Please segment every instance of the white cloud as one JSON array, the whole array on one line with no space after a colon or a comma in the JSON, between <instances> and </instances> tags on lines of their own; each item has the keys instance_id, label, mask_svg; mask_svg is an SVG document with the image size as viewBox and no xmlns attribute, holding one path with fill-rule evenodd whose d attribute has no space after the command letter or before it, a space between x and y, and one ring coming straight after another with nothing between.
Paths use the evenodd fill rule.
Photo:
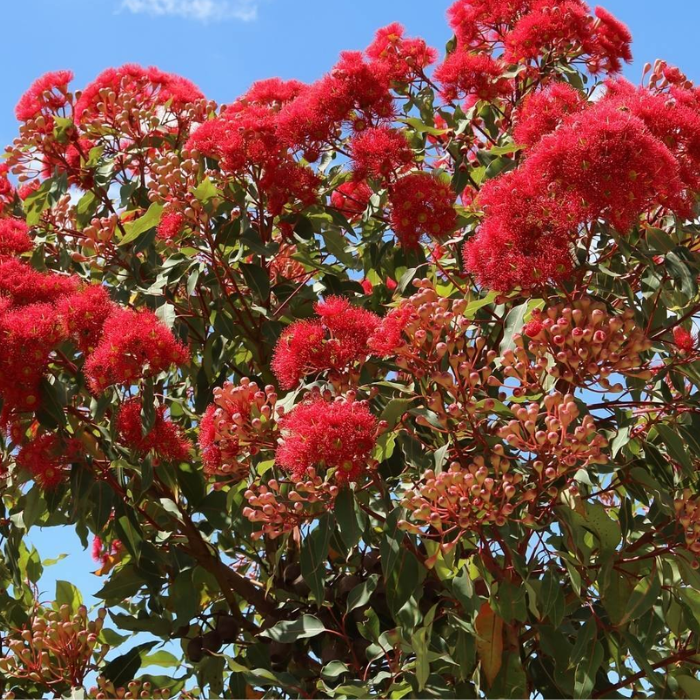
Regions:
<instances>
[{"instance_id":1,"label":"white cloud","mask_svg":"<svg viewBox=\"0 0 700 700\"><path fill-rule=\"evenodd\" d=\"M122 0L122 8L135 13L144 13L156 16L178 16L183 18L204 21L223 19L236 19L244 21L251 21L257 18L258 0Z\"/></svg>"}]
</instances>

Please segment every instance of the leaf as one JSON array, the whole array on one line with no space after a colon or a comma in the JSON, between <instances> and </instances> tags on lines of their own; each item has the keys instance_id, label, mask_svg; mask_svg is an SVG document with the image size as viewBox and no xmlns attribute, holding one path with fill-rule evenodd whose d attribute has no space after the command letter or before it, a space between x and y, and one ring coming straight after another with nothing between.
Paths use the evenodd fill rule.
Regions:
<instances>
[{"instance_id":1,"label":"leaf","mask_svg":"<svg viewBox=\"0 0 700 700\"><path fill-rule=\"evenodd\" d=\"M355 500L355 493L349 488L343 488L336 499L334 513L338 526L342 542L347 547L348 551L358 544L362 534L361 523Z\"/></svg>"},{"instance_id":2,"label":"leaf","mask_svg":"<svg viewBox=\"0 0 700 700\"><path fill-rule=\"evenodd\" d=\"M125 234L119 242L118 246L124 246L135 241L148 231L154 228L159 224L163 209L163 205L155 203L153 203L142 217L123 225Z\"/></svg>"},{"instance_id":3,"label":"leaf","mask_svg":"<svg viewBox=\"0 0 700 700\"><path fill-rule=\"evenodd\" d=\"M415 663L415 668L416 678L418 685L418 690L422 691L425 687L430 675L430 662L428 654L428 641L427 636L429 632L429 628L423 627L411 635L412 646L416 656Z\"/></svg>"},{"instance_id":4,"label":"leaf","mask_svg":"<svg viewBox=\"0 0 700 700\"><path fill-rule=\"evenodd\" d=\"M525 322L525 318L528 312L528 302L523 303L513 307L508 313L505 320L504 332L503 339L500 345L499 351L501 355L507 350L516 348L513 336L520 333Z\"/></svg>"},{"instance_id":5,"label":"leaf","mask_svg":"<svg viewBox=\"0 0 700 700\"><path fill-rule=\"evenodd\" d=\"M640 581L633 590L627 602L625 613L620 621L620 625L639 618L647 612L658 599L661 593L661 581L655 566L649 575Z\"/></svg>"},{"instance_id":6,"label":"leaf","mask_svg":"<svg viewBox=\"0 0 700 700\"><path fill-rule=\"evenodd\" d=\"M410 117L398 120L410 126L419 133L426 133L435 136L446 134L448 130L435 128L424 123L421 119L414 117Z\"/></svg>"},{"instance_id":7,"label":"leaf","mask_svg":"<svg viewBox=\"0 0 700 700\"><path fill-rule=\"evenodd\" d=\"M82 603L82 597L78 588L69 582L61 580L56 580L55 600L58 605L68 605L74 614L78 608Z\"/></svg>"},{"instance_id":8,"label":"leaf","mask_svg":"<svg viewBox=\"0 0 700 700\"><path fill-rule=\"evenodd\" d=\"M325 631L323 623L316 617L312 615L303 615L302 617L292 621L281 621L269 629L259 633L259 635L268 637L275 641L283 643L292 643L299 639L310 638L318 635Z\"/></svg>"},{"instance_id":9,"label":"leaf","mask_svg":"<svg viewBox=\"0 0 700 700\"><path fill-rule=\"evenodd\" d=\"M270 292L270 281L268 276L264 269L258 265L247 263L238 263L248 287L255 293L259 300L264 301L268 299Z\"/></svg>"},{"instance_id":10,"label":"leaf","mask_svg":"<svg viewBox=\"0 0 700 700\"><path fill-rule=\"evenodd\" d=\"M325 563L328 557L329 547L333 529L330 515L326 514L318 523L316 527L305 539L302 543L300 560L302 575L305 581L309 586L316 602L320 607L325 597Z\"/></svg>"},{"instance_id":11,"label":"leaf","mask_svg":"<svg viewBox=\"0 0 700 700\"><path fill-rule=\"evenodd\" d=\"M210 178L206 177L193 191L195 198L202 203L206 203L213 198L220 197L222 193L213 183Z\"/></svg>"},{"instance_id":12,"label":"leaf","mask_svg":"<svg viewBox=\"0 0 700 700\"><path fill-rule=\"evenodd\" d=\"M678 433L669 426L663 423L659 423L655 427L667 448L670 456L680 463L684 468L688 474L694 473L692 461Z\"/></svg>"},{"instance_id":13,"label":"leaf","mask_svg":"<svg viewBox=\"0 0 700 700\"><path fill-rule=\"evenodd\" d=\"M504 654L504 660L501 668L490 690L490 697L505 698L524 698L528 697L527 690L527 678L518 653L513 651L509 651Z\"/></svg>"},{"instance_id":14,"label":"leaf","mask_svg":"<svg viewBox=\"0 0 700 700\"><path fill-rule=\"evenodd\" d=\"M503 641L503 621L492 609L488 602L483 602L475 621L475 628L477 633L476 646L477 653L481 662L481 667L489 685L492 685L502 665Z\"/></svg>"},{"instance_id":15,"label":"leaf","mask_svg":"<svg viewBox=\"0 0 700 700\"><path fill-rule=\"evenodd\" d=\"M354 610L367 604L369 601L378 584L379 577L377 574L373 574L361 584L352 589L348 595L346 606L346 615Z\"/></svg>"},{"instance_id":16,"label":"leaf","mask_svg":"<svg viewBox=\"0 0 700 700\"><path fill-rule=\"evenodd\" d=\"M180 665L180 660L173 654L165 650L160 650L142 657L142 662L144 666L176 667Z\"/></svg>"},{"instance_id":17,"label":"leaf","mask_svg":"<svg viewBox=\"0 0 700 700\"><path fill-rule=\"evenodd\" d=\"M384 409L380 417L380 419L388 423L388 430L393 429L398 421L406 412L414 400L407 398L395 398L390 400Z\"/></svg>"},{"instance_id":18,"label":"leaf","mask_svg":"<svg viewBox=\"0 0 700 700\"><path fill-rule=\"evenodd\" d=\"M108 663L102 670L101 674L111 681L117 687L125 685L135 677L142 664L142 654L148 651L156 645L156 642L148 642L137 646Z\"/></svg>"}]
</instances>

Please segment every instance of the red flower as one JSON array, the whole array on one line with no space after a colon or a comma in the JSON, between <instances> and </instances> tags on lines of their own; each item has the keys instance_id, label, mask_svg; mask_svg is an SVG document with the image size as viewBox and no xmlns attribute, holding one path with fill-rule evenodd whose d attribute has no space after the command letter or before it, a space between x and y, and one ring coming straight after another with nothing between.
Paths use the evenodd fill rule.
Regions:
<instances>
[{"instance_id":1,"label":"red flower","mask_svg":"<svg viewBox=\"0 0 700 700\"><path fill-rule=\"evenodd\" d=\"M355 221L359 219L366 209L373 192L366 183L362 181L350 181L340 185L331 195L331 203L333 207L343 214L351 221Z\"/></svg>"},{"instance_id":2,"label":"red flower","mask_svg":"<svg viewBox=\"0 0 700 700\"><path fill-rule=\"evenodd\" d=\"M542 137L554 131L569 114L581 111L585 108L585 99L579 91L565 83L558 82L552 84L541 91L530 94L525 100L517 112L517 119L514 131L514 139L516 143L528 146L533 146L539 142Z\"/></svg>"},{"instance_id":3,"label":"red flower","mask_svg":"<svg viewBox=\"0 0 700 700\"><path fill-rule=\"evenodd\" d=\"M392 80L398 82L407 82L416 77L420 76L423 71L437 59L437 51L427 45L425 41L419 38L411 39L404 38L404 28L398 23L393 23L379 29L376 33L374 40L366 50L366 54L370 59L385 64Z\"/></svg>"},{"instance_id":4,"label":"red flower","mask_svg":"<svg viewBox=\"0 0 700 700\"><path fill-rule=\"evenodd\" d=\"M409 322L417 320L418 316L416 309L410 302L405 302L400 306L391 310L382 320L369 340L368 343L374 354L385 357L395 354L396 350L405 345L404 332Z\"/></svg>"},{"instance_id":5,"label":"red flower","mask_svg":"<svg viewBox=\"0 0 700 700\"><path fill-rule=\"evenodd\" d=\"M61 71L49 72L34 81L27 92L21 97L15 109L16 118L20 121L27 121L43 113L48 116L56 113L68 104L68 85L74 78L72 71L62 70Z\"/></svg>"},{"instance_id":6,"label":"red flower","mask_svg":"<svg viewBox=\"0 0 700 700\"><path fill-rule=\"evenodd\" d=\"M67 453L66 446L58 436L50 433L43 433L33 439L22 447L17 454L17 464L28 471L42 490L50 491L56 488L67 478L68 473Z\"/></svg>"},{"instance_id":7,"label":"red flower","mask_svg":"<svg viewBox=\"0 0 700 700\"><path fill-rule=\"evenodd\" d=\"M84 369L93 392L97 395L113 384L135 384L140 378L151 376L167 370L174 364L179 365L185 364L189 358L189 354L185 346L176 339L168 328L149 310L135 311L121 308L112 312L105 322L102 336L94 352L88 357Z\"/></svg>"},{"instance_id":8,"label":"red flower","mask_svg":"<svg viewBox=\"0 0 700 700\"><path fill-rule=\"evenodd\" d=\"M428 173L416 172L405 176L397 181L392 187L389 194L389 200L392 208L391 215L392 228L402 246L409 248L418 246L420 238L423 234L437 238L443 238L450 234L456 226L457 219L454 207L456 197L449 184Z\"/></svg>"},{"instance_id":9,"label":"red flower","mask_svg":"<svg viewBox=\"0 0 700 700\"><path fill-rule=\"evenodd\" d=\"M152 451L160 458L166 461L179 462L188 460L192 446L191 442L186 438L181 428L171 421L165 418L165 406L159 406L155 409L156 413L154 425L147 434L143 435L141 414L143 409L141 399L135 398L124 403L120 409L117 418L117 426L122 442L130 448L141 453Z\"/></svg>"},{"instance_id":10,"label":"red flower","mask_svg":"<svg viewBox=\"0 0 700 700\"><path fill-rule=\"evenodd\" d=\"M693 334L680 326L678 326L673 329L673 336L676 347L682 352L688 354L692 353L695 349L697 344L697 339Z\"/></svg>"},{"instance_id":11,"label":"red flower","mask_svg":"<svg viewBox=\"0 0 700 700\"><path fill-rule=\"evenodd\" d=\"M79 291L62 298L57 305L57 311L67 334L78 346L84 354L91 352L97 345L101 337L105 321L117 307L111 300L105 288L100 285L89 285Z\"/></svg>"},{"instance_id":12,"label":"red flower","mask_svg":"<svg viewBox=\"0 0 700 700\"><path fill-rule=\"evenodd\" d=\"M187 79L176 75L165 73L154 67L144 68L134 64L127 64L117 68L109 68L98 75L96 79L85 88L75 106L75 121L85 124L94 119L101 120L115 117L123 108L120 103L126 99L133 100L139 109L144 110L168 104L168 110L173 111L182 110L190 104L204 97L197 87ZM101 95L105 90L115 94L114 99L106 102ZM104 108L100 111L99 104L103 104Z\"/></svg>"},{"instance_id":13,"label":"red flower","mask_svg":"<svg viewBox=\"0 0 700 700\"><path fill-rule=\"evenodd\" d=\"M613 73L619 73L622 67L622 61L629 63L633 60L630 45L633 38L628 28L610 13L602 7L595 7L595 14L598 20L595 26L591 42L592 46L587 51L592 55L587 62L588 69L594 74L602 72Z\"/></svg>"},{"instance_id":14,"label":"red flower","mask_svg":"<svg viewBox=\"0 0 700 700\"><path fill-rule=\"evenodd\" d=\"M157 237L163 240L168 241L174 239L182 230L184 219L184 215L181 213L172 211L163 215L157 227Z\"/></svg>"},{"instance_id":15,"label":"red flower","mask_svg":"<svg viewBox=\"0 0 700 700\"><path fill-rule=\"evenodd\" d=\"M310 468L328 469L336 469L334 479L340 483L358 480L367 470L376 440L377 422L365 403L338 399L330 403L318 398L298 405L282 420L283 440L276 453L276 460L281 467L292 474L293 479L301 480Z\"/></svg>"},{"instance_id":16,"label":"red flower","mask_svg":"<svg viewBox=\"0 0 700 700\"><path fill-rule=\"evenodd\" d=\"M527 12L532 0L458 0L448 10L449 23L455 32L459 45L467 47L471 46L478 47L491 37L492 33L502 34L506 30L513 25L520 13Z\"/></svg>"},{"instance_id":17,"label":"red flower","mask_svg":"<svg viewBox=\"0 0 700 700\"><path fill-rule=\"evenodd\" d=\"M353 171L356 179L363 180L368 177L387 180L408 167L413 160L413 152L402 132L388 127L377 127L367 129L354 138L350 145L350 152L353 163Z\"/></svg>"},{"instance_id":18,"label":"red flower","mask_svg":"<svg viewBox=\"0 0 700 700\"><path fill-rule=\"evenodd\" d=\"M17 259L12 258L0 259L0 296L4 296L10 299L13 305L18 306L36 303L53 302L66 295L72 293L77 289L79 282L77 277L68 277L52 273L42 273L35 270L29 265Z\"/></svg>"},{"instance_id":19,"label":"red flower","mask_svg":"<svg viewBox=\"0 0 700 700\"><path fill-rule=\"evenodd\" d=\"M349 371L354 363L362 361L369 353L367 341L380 319L373 313L354 306L345 298L332 296L316 304L315 308L320 319L297 321L287 328L278 341L272 363L272 369L283 388L290 389L296 386L304 376L330 370L333 376Z\"/></svg>"},{"instance_id":20,"label":"red flower","mask_svg":"<svg viewBox=\"0 0 700 700\"><path fill-rule=\"evenodd\" d=\"M511 84L509 79L502 77L505 67L501 62L485 54L474 54L464 50L457 50L447 56L444 62L436 68L434 76L437 81L442 84L442 95L448 101L473 95L483 100L489 101L508 94L511 88Z\"/></svg>"},{"instance_id":21,"label":"red flower","mask_svg":"<svg viewBox=\"0 0 700 700\"><path fill-rule=\"evenodd\" d=\"M28 228L25 222L20 219L8 218L0 219L0 257L20 254L28 251L33 248L33 244L28 232Z\"/></svg>"}]
</instances>

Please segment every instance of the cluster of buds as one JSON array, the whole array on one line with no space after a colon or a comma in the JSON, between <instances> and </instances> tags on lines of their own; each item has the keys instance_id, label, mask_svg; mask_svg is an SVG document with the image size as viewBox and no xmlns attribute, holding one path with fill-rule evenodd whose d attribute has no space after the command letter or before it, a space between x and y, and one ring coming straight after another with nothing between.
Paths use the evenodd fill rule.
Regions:
<instances>
[{"instance_id":1,"label":"cluster of buds","mask_svg":"<svg viewBox=\"0 0 700 700\"><path fill-rule=\"evenodd\" d=\"M614 372L649 379L651 374L640 354L651 348L651 341L636 324L633 311L629 309L618 315L610 315L604 304L585 297L568 305L562 304L550 307L544 311L534 310L531 320L523 327L523 335L515 337L516 349L505 353L502 359L506 376L528 383L528 372L532 369L530 356L534 356L537 370L579 386L599 385L603 390L621 391L623 387L619 384L611 385L609 378Z\"/></svg>"},{"instance_id":2,"label":"cluster of buds","mask_svg":"<svg viewBox=\"0 0 700 700\"><path fill-rule=\"evenodd\" d=\"M466 469L454 461L447 470L436 475L433 470L426 471L419 485L405 494L401 504L410 512L409 519L400 522L399 527L403 530L441 539L457 530L479 532L487 525L503 526L518 504L516 487L523 479L522 475L511 471L509 459L493 453L487 462L482 456L477 456ZM426 534L423 528L431 528Z\"/></svg>"},{"instance_id":3,"label":"cluster of buds","mask_svg":"<svg viewBox=\"0 0 700 700\"><path fill-rule=\"evenodd\" d=\"M245 492L244 496L248 503L241 513L252 523L261 524L261 530L253 534L254 540L265 536L274 539L299 527L305 523L316 519L332 508L339 491L339 487L324 480L314 469L309 468L303 480L294 483L271 480L264 484L252 484Z\"/></svg>"},{"instance_id":4,"label":"cluster of buds","mask_svg":"<svg viewBox=\"0 0 700 700\"><path fill-rule=\"evenodd\" d=\"M470 418L481 412L487 415L493 410L494 402L487 393L493 363L497 356L495 351L487 349L486 338L472 336L473 322L463 315L469 303L464 299L441 298L430 281L424 279L413 281L418 291L385 317L370 342L376 353L395 357L395 364L409 375L428 383L427 405L445 427L458 421L457 429L466 430Z\"/></svg>"},{"instance_id":5,"label":"cluster of buds","mask_svg":"<svg viewBox=\"0 0 700 700\"><path fill-rule=\"evenodd\" d=\"M689 489L685 489L682 496L674 501L675 510L677 519L683 529L686 545L689 550L696 555L700 555L700 501L697 494L695 494Z\"/></svg>"},{"instance_id":6,"label":"cluster of buds","mask_svg":"<svg viewBox=\"0 0 700 700\"><path fill-rule=\"evenodd\" d=\"M96 681L97 685L90 688L87 697L93 700L121 699L128 700L135 700L141 698L147 698L155 700L166 700L172 696L171 691L154 687L150 681L133 680L126 685L126 687L116 686L109 680L99 675Z\"/></svg>"},{"instance_id":7,"label":"cluster of buds","mask_svg":"<svg viewBox=\"0 0 700 700\"><path fill-rule=\"evenodd\" d=\"M546 413L542 416L542 405L533 402L527 406L515 404L510 408L516 418L500 429L498 435L512 448L528 456L541 479L551 481L574 468L607 463L608 458L603 450L608 444L606 439L597 432L595 423L591 415L585 415L579 423L580 412L572 395L555 392L544 397L543 401Z\"/></svg>"},{"instance_id":8,"label":"cluster of buds","mask_svg":"<svg viewBox=\"0 0 700 700\"><path fill-rule=\"evenodd\" d=\"M203 177L203 168L200 162L193 158L184 156L177 152L166 152L156 155L151 165L151 177L147 183L149 201L157 203L177 203L178 210L183 214L185 222L194 228L199 226L199 219L203 209L202 203L197 197L195 193Z\"/></svg>"},{"instance_id":9,"label":"cluster of buds","mask_svg":"<svg viewBox=\"0 0 700 700\"><path fill-rule=\"evenodd\" d=\"M26 680L51 688L57 686L77 687L81 685L87 673L103 660L109 649L107 644L99 644L98 639L106 613L105 609L99 609L97 620L89 620L86 606L80 606L77 613L73 616L68 605L62 605L59 610L46 610L39 608L27 628L14 631L3 640L9 651L8 655L0 659L0 671L9 677Z\"/></svg>"},{"instance_id":10,"label":"cluster of buds","mask_svg":"<svg viewBox=\"0 0 700 700\"><path fill-rule=\"evenodd\" d=\"M277 395L273 386L268 385L262 391L256 383L244 377L238 386L229 382L214 391L214 403L209 406L201 422L200 439L205 470L208 475L230 476L239 480L247 474L249 467L249 458L264 449L274 449L277 441L277 427L275 417L282 415L281 407L276 409Z\"/></svg>"}]
</instances>

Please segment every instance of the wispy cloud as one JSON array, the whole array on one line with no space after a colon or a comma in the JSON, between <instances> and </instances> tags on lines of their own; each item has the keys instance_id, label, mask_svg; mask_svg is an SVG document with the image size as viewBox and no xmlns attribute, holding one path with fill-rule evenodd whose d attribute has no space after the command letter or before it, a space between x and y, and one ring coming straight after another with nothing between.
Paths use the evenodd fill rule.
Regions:
<instances>
[{"instance_id":1,"label":"wispy cloud","mask_svg":"<svg viewBox=\"0 0 700 700\"><path fill-rule=\"evenodd\" d=\"M257 16L258 0L122 0L122 8L135 13L143 13L155 16L174 16L206 22L211 20L236 19L243 21L253 21Z\"/></svg>"}]
</instances>

